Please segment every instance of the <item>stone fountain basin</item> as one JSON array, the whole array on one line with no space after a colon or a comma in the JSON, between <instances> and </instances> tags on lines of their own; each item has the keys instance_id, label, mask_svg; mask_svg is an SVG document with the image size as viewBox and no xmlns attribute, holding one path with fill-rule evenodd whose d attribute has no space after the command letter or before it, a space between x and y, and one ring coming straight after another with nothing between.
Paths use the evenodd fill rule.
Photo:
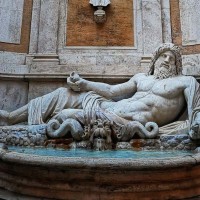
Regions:
<instances>
[{"instance_id":1,"label":"stone fountain basin","mask_svg":"<svg viewBox=\"0 0 200 200\"><path fill-rule=\"evenodd\" d=\"M200 195L200 153L190 155L164 158L137 159L121 158L100 158L62 157L46 156L32 155L5 150L0 147L0 187L10 191L34 197L40 197L56 199L66 199L97 200L144 199L178 199Z\"/></svg>"}]
</instances>

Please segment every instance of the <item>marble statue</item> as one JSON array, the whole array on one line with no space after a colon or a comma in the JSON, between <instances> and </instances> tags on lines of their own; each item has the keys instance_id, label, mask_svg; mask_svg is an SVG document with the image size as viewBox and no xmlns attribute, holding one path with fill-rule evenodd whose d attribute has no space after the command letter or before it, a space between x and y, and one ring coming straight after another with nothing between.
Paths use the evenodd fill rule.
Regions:
<instances>
[{"instance_id":1,"label":"marble statue","mask_svg":"<svg viewBox=\"0 0 200 200\"><path fill-rule=\"evenodd\" d=\"M115 85L110 85L105 83L88 81L82 78L76 73L73 72L67 80L67 88L60 88L46 95L32 100L26 105L10 113L3 110L0 111L0 125L10 125L22 122L27 121L29 125L47 123L47 128L48 136L54 138L63 137L70 132L75 140L94 140L96 135L97 138L104 138L109 144L111 136L120 141L129 141L136 133L142 138L155 138L159 132L169 133L175 130L187 130L191 138L196 139L200 139L200 132L199 128L200 120L199 112L200 98L199 85L194 77L182 75L182 64L180 50L177 46L171 43L166 43L157 48L153 56L150 65L148 74L142 73L136 74L128 81L124 83ZM182 121L177 121L181 116L186 109L188 117ZM98 128L107 127L105 134ZM98 146L98 140L95 145Z\"/></svg>"}]
</instances>

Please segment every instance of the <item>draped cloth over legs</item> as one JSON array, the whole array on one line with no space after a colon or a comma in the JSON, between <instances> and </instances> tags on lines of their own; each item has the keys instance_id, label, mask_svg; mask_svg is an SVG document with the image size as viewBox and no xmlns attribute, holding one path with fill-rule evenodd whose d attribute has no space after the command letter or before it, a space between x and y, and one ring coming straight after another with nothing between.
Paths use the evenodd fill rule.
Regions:
<instances>
[{"instance_id":1,"label":"draped cloth over legs","mask_svg":"<svg viewBox=\"0 0 200 200\"><path fill-rule=\"evenodd\" d=\"M83 113L85 121L83 122L86 126L90 127L90 123L91 124L96 120L101 119L102 121L106 120L107 122L108 120L111 125L111 127L112 131L118 139L124 141L128 141L137 133L142 138L155 138L158 133L158 127L156 123L152 122L148 122L145 126L145 128L140 122L130 121L125 119L119 116L114 113L101 108L101 103L106 101L109 102L109 100L106 99L93 92L90 92L85 95L82 106L83 106ZM111 106L115 103L110 101L110 107Z\"/></svg>"},{"instance_id":2,"label":"draped cloth over legs","mask_svg":"<svg viewBox=\"0 0 200 200\"><path fill-rule=\"evenodd\" d=\"M110 100L108 100L92 91L90 92L88 92L85 96L82 103L84 119L84 124L87 125L91 124L91 121L94 121L98 119L111 121L112 124L125 125L128 123L128 120L126 120L111 112L103 109L101 107L101 103L106 101L109 102L113 102ZM77 117L78 119L78 116Z\"/></svg>"},{"instance_id":3,"label":"draped cloth over legs","mask_svg":"<svg viewBox=\"0 0 200 200\"><path fill-rule=\"evenodd\" d=\"M69 108L75 108L73 109L81 108L81 104L83 97L86 94L84 93L79 94L81 93L74 92L71 90L67 88L60 88L50 93L32 100L30 102L28 105L28 123L29 125L36 124L41 124L45 123L54 116L64 109Z\"/></svg>"}]
</instances>

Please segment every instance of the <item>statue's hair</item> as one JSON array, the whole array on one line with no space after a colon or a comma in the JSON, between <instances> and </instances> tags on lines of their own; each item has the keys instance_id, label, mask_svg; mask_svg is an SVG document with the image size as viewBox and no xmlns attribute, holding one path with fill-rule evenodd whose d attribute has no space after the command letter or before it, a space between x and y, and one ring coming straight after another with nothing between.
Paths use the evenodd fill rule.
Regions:
<instances>
[{"instance_id":1,"label":"statue's hair","mask_svg":"<svg viewBox=\"0 0 200 200\"><path fill-rule=\"evenodd\" d=\"M154 73L154 65L156 61L162 53L166 52L167 51L171 51L175 56L175 62L177 75L183 74L182 73L182 60L180 50L180 48L172 43L165 43L161 45L160 45L155 51L152 58L150 63L149 66L149 70L148 75L153 75Z\"/></svg>"}]
</instances>

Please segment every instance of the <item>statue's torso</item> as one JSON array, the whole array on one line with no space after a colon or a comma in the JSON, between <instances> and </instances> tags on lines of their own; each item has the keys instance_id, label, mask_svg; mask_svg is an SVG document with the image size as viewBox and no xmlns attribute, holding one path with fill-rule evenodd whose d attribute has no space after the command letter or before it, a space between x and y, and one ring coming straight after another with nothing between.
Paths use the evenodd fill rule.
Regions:
<instances>
[{"instance_id":1,"label":"statue's torso","mask_svg":"<svg viewBox=\"0 0 200 200\"><path fill-rule=\"evenodd\" d=\"M168 123L172 121L176 118L183 108L185 101L184 94L185 84L183 83L184 79L180 77L170 78L161 80L155 79L151 76L142 75L136 80L137 84L137 92L130 98L121 100L117 102L111 103L107 110L111 111L124 118L128 120L134 120L139 121L144 124L149 121L153 121L157 123L161 126Z\"/></svg>"}]
</instances>

